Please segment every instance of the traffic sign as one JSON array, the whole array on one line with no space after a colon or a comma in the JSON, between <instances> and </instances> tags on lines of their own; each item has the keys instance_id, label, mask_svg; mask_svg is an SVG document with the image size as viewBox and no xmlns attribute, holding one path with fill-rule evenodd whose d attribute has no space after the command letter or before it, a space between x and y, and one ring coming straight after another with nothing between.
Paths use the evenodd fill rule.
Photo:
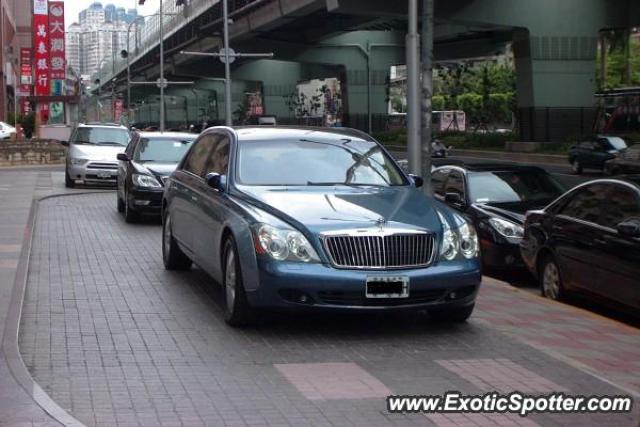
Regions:
<instances>
[{"instance_id":1,"label":"traffic sign","mask_svg":"<svg viewBox=\"0 0 640 427\"><path fill-rule=\"evenodd\" d=\"M229 55L229 63L231 64L235 62L236 60L236 52L231 48L230 47L228 57ZM219 52L220 57L219 55L220 60L222 63L226 63L226 49L222 48Z\"/></svg>"}]
</instances>

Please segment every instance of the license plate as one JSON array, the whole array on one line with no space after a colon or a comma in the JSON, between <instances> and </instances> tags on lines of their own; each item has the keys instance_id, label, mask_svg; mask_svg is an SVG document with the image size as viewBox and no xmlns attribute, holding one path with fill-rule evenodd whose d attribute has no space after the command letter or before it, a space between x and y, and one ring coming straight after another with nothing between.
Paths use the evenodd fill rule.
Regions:
<instances>
[{"instance_id":1,"label":"license plate","mask_svg":"<svg viewBox=\"0 0 640 427\"><path fill-rule=\"evenodd\" d=\"M106 171L98 171L97 173L97 177L100 178L104 179L108 179L112 178L113 175L112 172Z\"/></svg>"},{"instance_id":2,"label":"license plate","mask_svg":"<svg viewBox=\"0 0 640 427\"><path fill-rule=\"evenodd\" d=\"M366 298L409 298L409 277L397 277L389 276L387 277L368 277L366 283Z\"/></svg>"}]
</instances>

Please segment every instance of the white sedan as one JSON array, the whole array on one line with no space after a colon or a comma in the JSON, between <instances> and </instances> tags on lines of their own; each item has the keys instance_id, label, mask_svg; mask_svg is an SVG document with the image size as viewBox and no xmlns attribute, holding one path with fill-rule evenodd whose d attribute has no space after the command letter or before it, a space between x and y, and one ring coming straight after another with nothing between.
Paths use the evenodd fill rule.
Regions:
<instances>
[{"instance_id":1,"label":"white sedan","mask_svg":"<svg viewBox=\"0 0 640 427\"><path fill-rule=\"evenodd\" d=\"M0 122L0 139L9 139L11 136L11 134L16 133L16 128L4 122Z\"/></svg>"}]
</instances>

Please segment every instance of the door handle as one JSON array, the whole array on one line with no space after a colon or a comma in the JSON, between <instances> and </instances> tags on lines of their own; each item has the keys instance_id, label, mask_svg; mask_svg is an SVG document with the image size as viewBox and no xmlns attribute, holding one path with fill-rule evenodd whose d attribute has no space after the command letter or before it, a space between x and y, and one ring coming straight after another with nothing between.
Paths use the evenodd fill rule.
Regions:
<instances>
[{"instance_id":1,"label":"door handle","mask_svg":"<svg viewBox=\"0 0 640 427\"><path fill-rule=\"evenodd\" d=\"M194 196L191 196L192 201L196 201L196 202L198 201L198 197Z\"/></svg>"},{"instance_id":2,"label":"door handle","mask_svg":"<svg viewBox=\"0 0 640 427\"><path fill-rule=\"evenodd\" d=\"M598 244L606 244L607 242L607 240L603 239L598 238L594 239L594 242Z\"/></svg>"}]
</instances>

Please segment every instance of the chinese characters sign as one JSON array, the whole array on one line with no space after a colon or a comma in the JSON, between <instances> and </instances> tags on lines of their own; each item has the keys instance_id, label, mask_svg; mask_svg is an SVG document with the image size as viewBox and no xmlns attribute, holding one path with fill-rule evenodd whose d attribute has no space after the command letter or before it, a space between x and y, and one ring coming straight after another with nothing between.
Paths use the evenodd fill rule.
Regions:
<instances>
[{"instance_id":1,"label":"chinese characters sign","mask_svg":"<svg viewBox=\"0 0 640 427\"><path fill-rule=\"evenodd\" d=\"M35 72L35 96L48 96L50 92L49 57L49 46L48 9L46 0L34 0L34 6L33 27L34 31L33 44Z\"/></svg>"},{"instance_id":2,"label":"chinese characters sign","mask_svg":"<svg viewBox=\"0 0 640 427\"><path fill-rule=\"evenodd\" d=\"M64 3L61 1L49 1L49 57L50 61L49 66L51 80L64 80L66 77L65 46L65 28Z\"/></svg>"},{"instance_id":3,"label":"chinese characters sign","mask_svg":"<svg viewBox=\"0 0 640 427\"><path fill-rule=\"evenodd\" d=\"M32 67L32 50L29 48L21 48L20 53L20 65L21 69L20 76L19 97L23 98L20 103L20 111L22 115L27 115L30 111L29 101L25 98L31 95L33 82L32 79L33 72Z\"/></svg>"}]
</instances>

